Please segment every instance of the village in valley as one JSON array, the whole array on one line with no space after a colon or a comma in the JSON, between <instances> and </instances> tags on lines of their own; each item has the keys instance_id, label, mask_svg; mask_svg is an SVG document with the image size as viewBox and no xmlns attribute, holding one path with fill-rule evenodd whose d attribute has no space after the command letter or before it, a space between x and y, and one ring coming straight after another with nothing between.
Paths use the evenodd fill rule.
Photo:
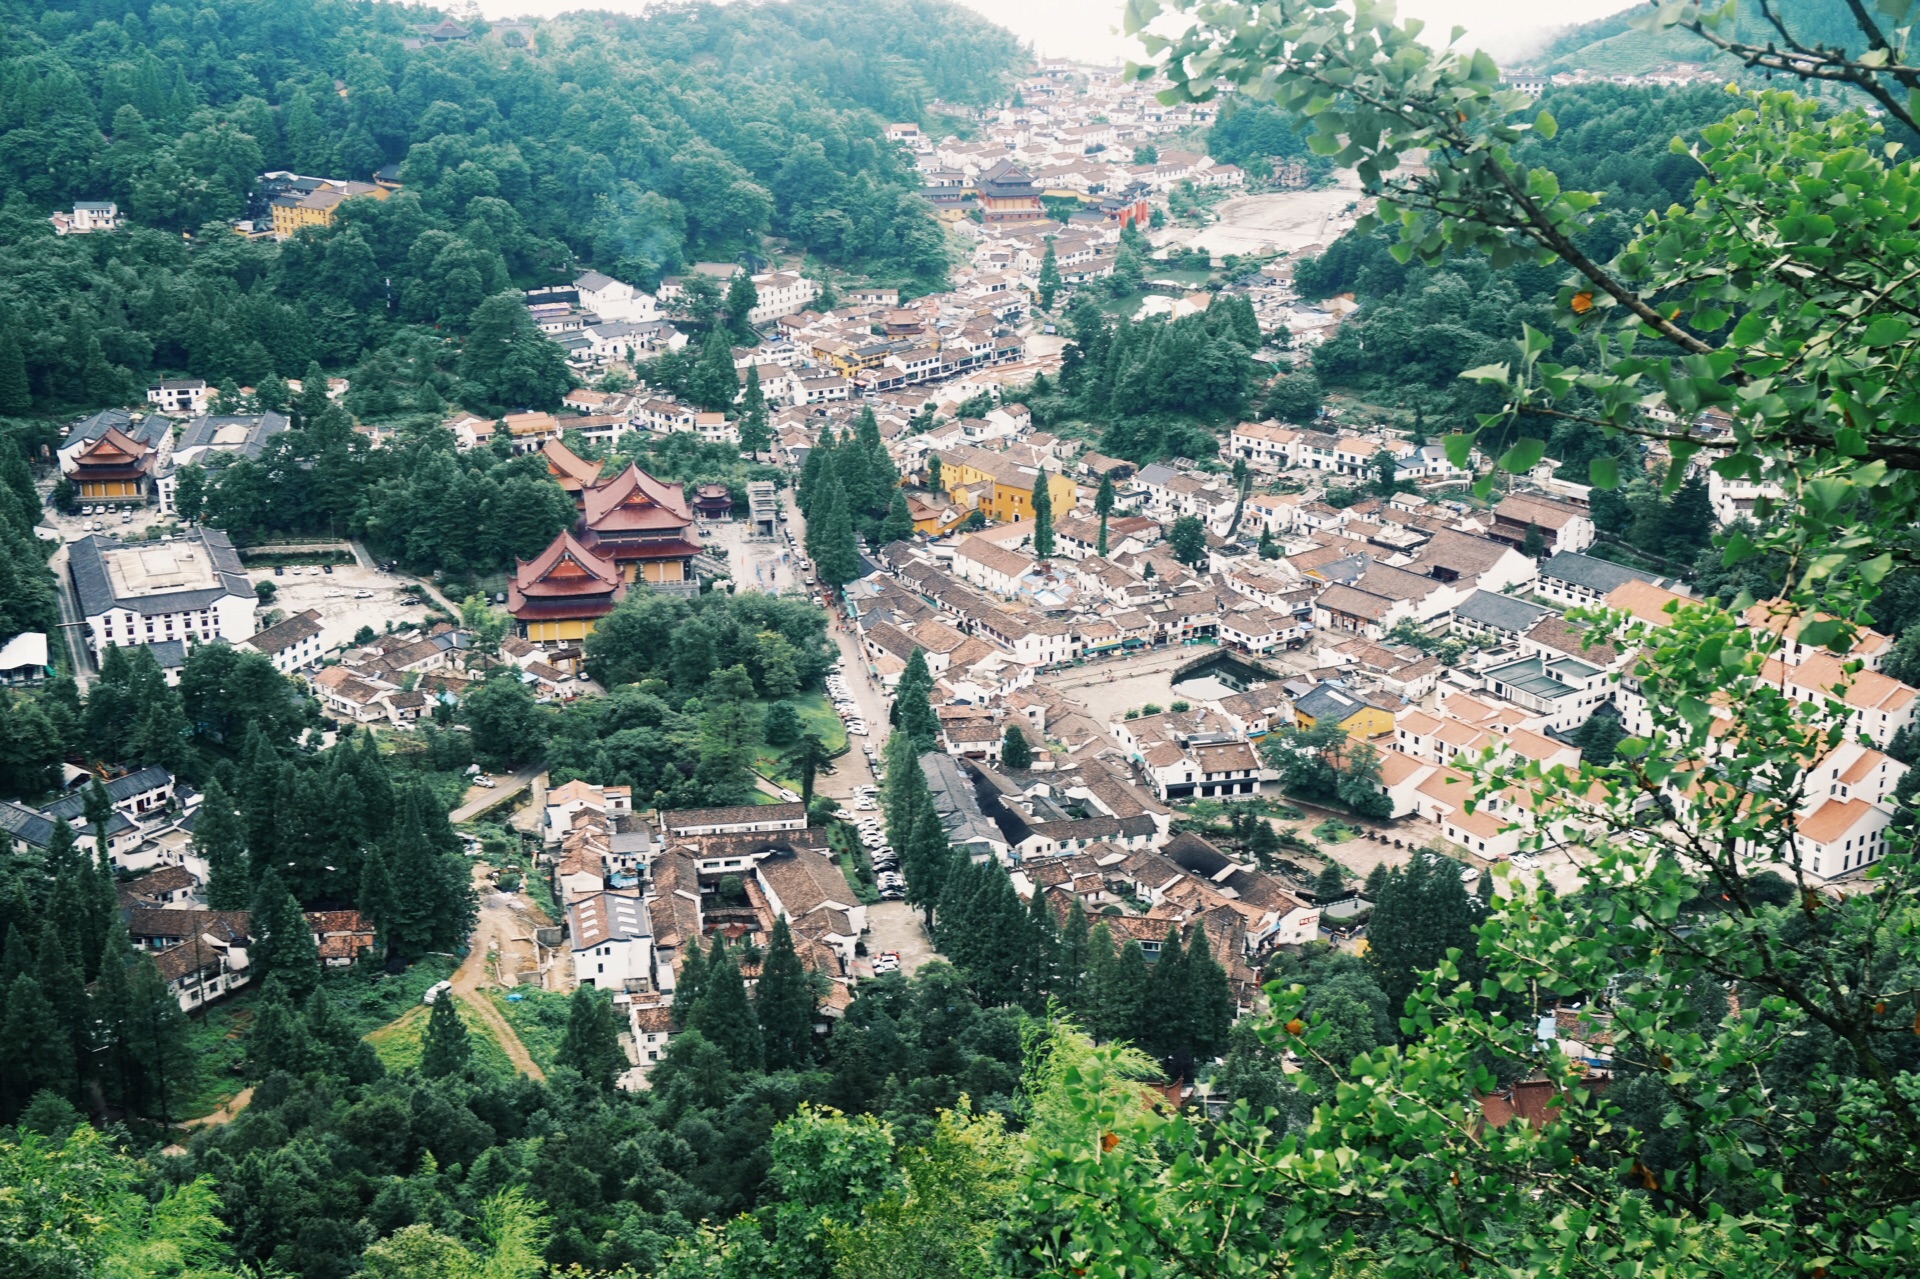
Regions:
<instances>
[{"instance_id":1,"label":"village in valley","mask_svg":"<svg viewBox=\"0 0 1920 1279\"><path fill-rule=\"evenodd\" d=\"M1083 292L1124 321L1246 315L1256 379L1284 377L1355 312L1351 297L1301 301L1292 276L1368 210L1348 178L1293 160L1250 174L1191 147L1211 108L1166 106L1116 69L1045 63L999 108L949 108L965 136L887 129L959 250L945 290L918 293L816 270L800 255L695 264L649 291L597 268L524 294L525 320L559 352L574 384L558 407L444 416L454 449L536 459L573 506L557 535L480 590L378 558L356 537L243 540L191 514L208 470L263 455L294 411L186 377L156 380L142 405L98 410L70 425L56 452L65 509L47 517L64 625L7 642L0 677L24 687L69 668L83 689L135 647L176 687L203 645L260 655L318 705L313 749L465 731L464 704L504 669L543 713L619 697L596 662L596 635L636 600L768 595L816 605L826 617L818 680L771 699L805 701L817 760L759 755L740 803L679 808L571 755L563 768L532 753L459 772L450 821L474 867L479 922L453 991L610 992L631 1087L640 1088L682 1027L672 1008L690 958L723 937L751 987L778 936L813 976L822 1026L845 1013L860 986L961 949L908 803L937 815L937 843L1004 874L1022 910L1064 929L1075 915L1152 960L1169 941L1209 953L1235 1011L1253 1010L1271 958L1314 943L1363 954L1376 890L1390 872L1421 863L1484 895L1500 875L1540 875L1570 890L1593 847L1634 837L1599 810L1536 807L1516 790L1475 798L1490 771L1568 767L1626 737L1658 732L1636 687L1635 645L1600 641L1590 616L1609 609L1657 630L1692 593L1682 576L1619 562L1589 499L1550 459L1476 494L1493 461L1349 398L1292 419L1254 412L1157 461L1106 454L1097 425L1036 422L1032 407L1077 359L1068 306ZM107 850L129 938L154 957L181 1009L194 1012L250 984L248 912L209 901L204 799L160 763L131 757L102 780L70 765L58 799L0 804L0 824L15 845L46 851L62 823ZM1842 888L1885 852L1902 765L1883 752L1914 719L1916 690L1877 670L1891 643L1865 631L1851 657L1789 641L1774 672L1796 698L1842 697L1861 736L1831 752L1834 783L1797 817L1806 870ZM405 187L391 166L353 179L267 172L239 236L284 238ZM348 966L378 945L383 923L344 903L306 914L323 964ZM680 435L730 459L708 480L655 475L648 461ZM1708 473L1714 520L1731 525L1774 494ZM1204 246L1237 203L1263 230L1230 260ZM119 210L87 202L54 219L61 234L115 234ZM351 389L337 378L288 389L312 416ZM1685 821L1683 787L1643 821ZM355 424L364 447L387 446L383 427ZM1764 601L1747 611L1753 628L1776 625Z\"/></svg>"}]
</instances>

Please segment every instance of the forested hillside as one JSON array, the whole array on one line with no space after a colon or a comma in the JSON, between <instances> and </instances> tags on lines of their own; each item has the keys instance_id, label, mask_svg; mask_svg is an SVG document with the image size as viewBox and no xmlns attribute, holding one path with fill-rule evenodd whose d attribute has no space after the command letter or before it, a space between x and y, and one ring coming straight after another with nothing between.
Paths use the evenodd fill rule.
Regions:
<instances>
[{"instance_id":1,"label":"forested hillside","mask_svg":"<svg viewBox=\"0 0 1920 1279\"><path fill-rule=\"evenodd\" d=\"M1679 62L1707 62L1724 56L1697 37L1677 29L1653 33L1638 28L1633 21L1649 10L1645 4L1624 8L1616 14L1566 28L1521 60L1523 65L1551 72L1586 71L1595 74L1641 74ZM1846 47L1859 45L1860 36L1844 0L1797 0L1774 8L1795 36L1810 43ZM1754 5L1739 6L1735 28L1741 39L1765 41L1776 36ZM1726 64L1730 75L1737 71L1737 64L1729 57Z\"/></svg>"},{"instance_id":2,"label":"forested hillside","mask_svg":"<svg viewBox=\"0 0 1920 1279\"><path fill-rule=\"evenodd\" d=\"M924 0L824 0L818 4L695 6L641 19L581 14L540 26L531 50L486 38L409 50L427 10L323 0L232 4L192 11L136 0L44 5L0 4L0 414L108 403L159 370L256 385L271 374L297 378L312 358L337 371L400 342L405 326L421 325L433 340L400 353L401 380L478 407L541 402L554 395L551 369L516 379L462 377L449 337L466 333L488 295L557 280L587 264L647 287L695 257L730 258L775 237L828 263L906 284L940 279L947 248L909 170L879 132L886 119L921 117L932 96L979 101L998 92L1019 51L1007 35L956 7ZM406 189L390 200L349 202L330 229L281 247L235 240L221 222L246 214L254 176L272 168L360 181L396 162ZM45 216L76 200L116 200L136 228L127 235L55 238Z\"/></svg>"}]
</instances>

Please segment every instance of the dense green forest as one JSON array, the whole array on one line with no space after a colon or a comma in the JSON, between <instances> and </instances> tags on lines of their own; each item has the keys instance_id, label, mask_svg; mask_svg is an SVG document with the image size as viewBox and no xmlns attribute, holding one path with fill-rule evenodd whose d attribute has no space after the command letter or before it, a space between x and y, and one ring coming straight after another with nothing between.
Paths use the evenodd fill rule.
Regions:
<instances>
[{"instance_id":1,"label":"dense green forest","mask_svg":"<svg viewBox=\"0 0 1920 1279\"><path fill-rule=\"evenodd\" d=\"M369 378L434 391L482 410L553 403L552 377L499 381L499 369L463 375L458 338L487 323L482 304L505 289L559 282L589 264L648 288L692 259L760 251L770 235L829 264L904 283L938 281L947 266L946 244L909 168L879 134L885 119L923 119L931 97L982 102L1000 90L1019 52L1009 37L961 9L924 0L828 0L824 4L695 6L640 18L578 16L542 25L532 50L483 39L409 51L401 42L433 14L386 5L300 0L287 4L234 4L195 12L142 3L0 6L0 413L116 402L159 370L246 383L298 376L314 358L337 372L387 354ZM275 169L360 181L396 162L406 189L390 199L348 202L331 226L278 246L232 238L219 221L245 214L256 174ZM115 199L135 227L124 235L53 237L47 213L87 199ZM9 373L24 365L25 393Z\"/></svg>"}]
</instances>

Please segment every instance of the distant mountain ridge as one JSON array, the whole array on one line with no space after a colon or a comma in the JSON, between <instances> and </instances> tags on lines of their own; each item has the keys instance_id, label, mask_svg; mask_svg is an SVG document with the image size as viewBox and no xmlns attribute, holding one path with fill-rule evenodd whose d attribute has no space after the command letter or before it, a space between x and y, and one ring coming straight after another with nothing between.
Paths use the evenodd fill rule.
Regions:
<instances>
[{"instance_id":1,"label":"distant mountain ridge","mask_svg":"<svg viewBox=\"0 0 1920 1279\"><path fill-rule=\"evenodd\" d=\"M1689 32L1673 29L1653 34L1635 27L1632 21L1650 10L1640 3L1612 15L1567 28L1551 36L1538 50L1515 60L1517 66L1542 73L1579 72L1608 75L1643 74L1677 63L1704 64L1727 56ZM1856 47L1861 40L1844 0L1796 0L1784 18L1790 31L1803 41ZM1735 20L1738 38L1762 41L1775 34L1756 10L1743 6Z\"/></svg>"}]
</instances>

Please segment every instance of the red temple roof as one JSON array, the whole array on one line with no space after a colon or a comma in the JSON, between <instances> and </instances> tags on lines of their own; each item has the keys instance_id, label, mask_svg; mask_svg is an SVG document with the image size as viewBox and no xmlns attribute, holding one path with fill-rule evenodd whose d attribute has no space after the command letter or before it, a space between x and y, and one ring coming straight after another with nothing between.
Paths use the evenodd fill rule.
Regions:
<instances>
[{"instance_id":1,"label":"red temple roof","mask_svg":"<svg viewBox=\"0 0 1920 1279\"><path fill-rule=\"evenodd\" d=\"M541 451L550 473L565 491L578 497L582 490L598 481L602 465L581 458L559 440L549 440L543 444Z\"/></svg>"},{"instance_id":2,"label":"red temple roof","mask_svg":"<svg viewBox=\"0 0 1920 1279\"><path fill-rule=\"evenodd\" d=\"M74 467L84 478L96 480L145 478L155 458L151 447L129 437L117 429L110 427L100 436L83 447L75 457Z\"/></svg>"},{"instance_id":3,"label":"red temple roof","mask_svg":"<svg viewBox=\"0 0 1920 1279\"><path fill-rule=\"evenodd\" d=\"M599 534L617 536L628 533L665 533L682 532L692 524L693 517L680 486L663 483L631 464L624 471L609 479L585 489L583 495L583 521L586 527Z\"/></svg>"},{"instance_id":4,"label":"red temple roof","mask_svg":"<svg viewBox=\"0 0 1920 1279\"><path fill-rule=\"evenodd\" d=\"M626 593L626 583L613 562L582 545L570 532L564 531L533 561L516 561L515 575L508 592L508 612L516 618L605 615Z\"/></svg>"}]
</instances>

